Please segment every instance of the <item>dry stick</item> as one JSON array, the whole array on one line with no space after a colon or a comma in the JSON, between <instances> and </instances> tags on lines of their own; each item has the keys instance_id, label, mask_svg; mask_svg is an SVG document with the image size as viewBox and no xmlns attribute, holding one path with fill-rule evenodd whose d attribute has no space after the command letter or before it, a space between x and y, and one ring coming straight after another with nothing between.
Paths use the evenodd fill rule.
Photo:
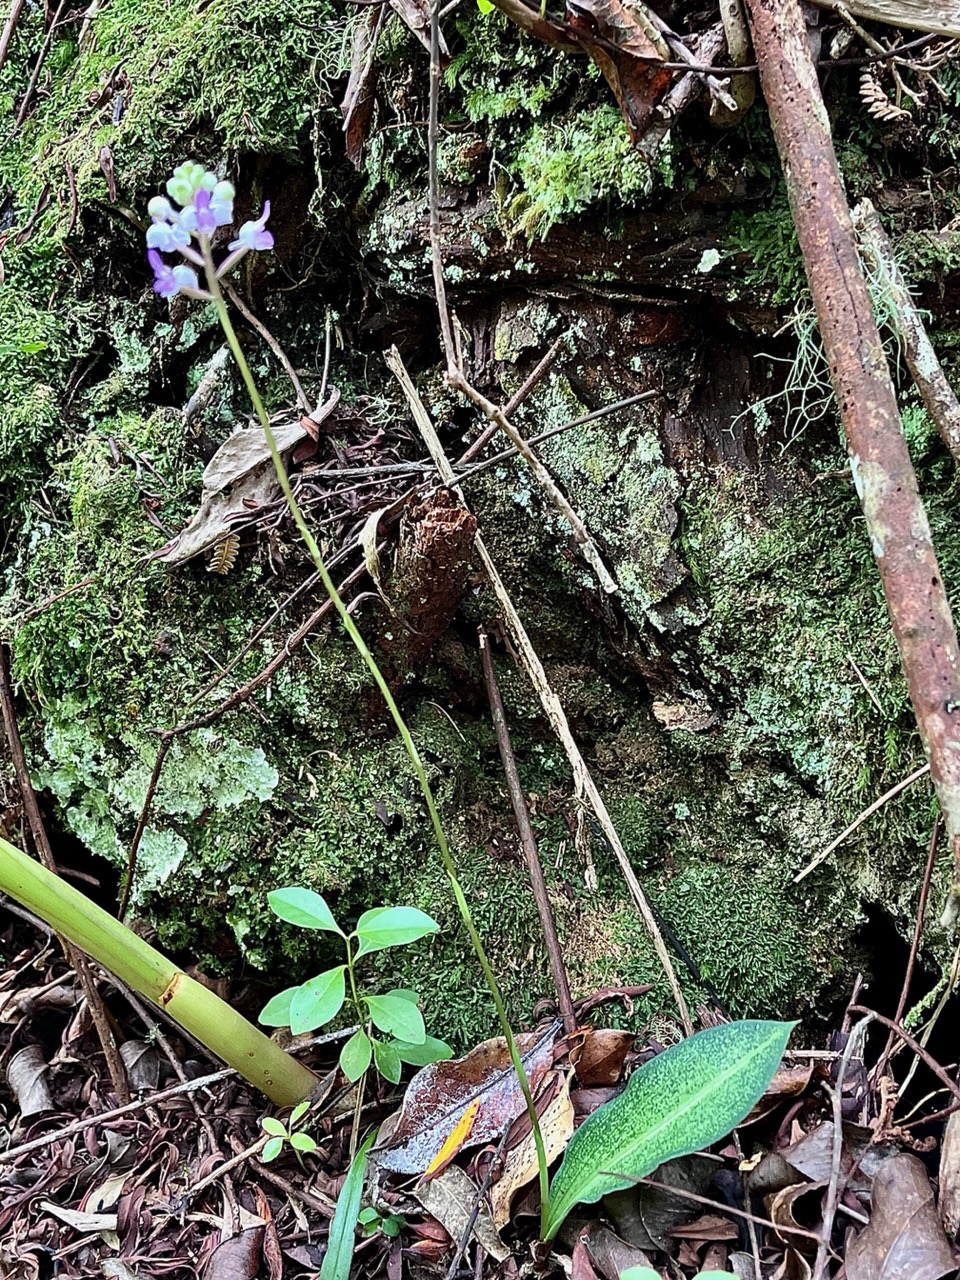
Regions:
<instances>
[{"instance_id":1,"label":"dry stick","mask_svg":"<svg viewBox=\"0 0 960 1280\"><path fill-rule=\"evenodd\" d=\"M508 416L523 403L543 378L553 363L564 340L563 338L557 338L519 389L514 394L504 408L504 414ZM491 423L460 457L456 466L464 465L477 455L497 432L497 424Z\"/></svg>"},{"instance_id":2,"label":"dry stick","mask_svg":"<svg viewBox=\"0 0 960 1280\"><path fill-rule=\"evenodd\" d=\"M630 1182L639 1186L645 1185L711 1208L723 1214L729 1213L760 1226L773 1228L775 1232L788 1232L793 1235L801 1236L814 1241L819 1241L820 1237L816 1232L795 1226L788 1227L778 1226L768 1218L764 1218L733 1206L682 1188L668 1185L649 1177L629 1177ZM621 1178L628 1178L627 1174L604 1171L606 1175Z\"/></svg>"},{"instance_id":3,"label":"dry stick","mask_svg":"<svg viewBox=\"0 0 960 1280\"><path fill-rule=\"evenodd\" d=\"M230 282L225 279L220 283L222 288L233 304L241 314L263 339L284 369L293 386L298 402L306 414L312 413L314 407L310 402L291 363L279 343L266 327L246 305L237 291Z\"/></svg>"},{"instance_id":4,"label":"dry stick","mask_svg":"<svg viewBox=\"0 0 960 1280\"><path fill-rule=\"evenodd\" d=\"M540 919L552 977L556 990L565 1033L570 1037L576 1031L577 1025L568 979L550 900L526 801L521 784L511 743L503 705L490 652L488 635L481 631L479 641L483 671L499 750L533 893Z\"/></svg>"},{"instance_id":5,"label":"dry stick","mask_svg":"<svg viewBox=\"0 0 960 1280\"><path fill-rule=\"evenodd\" d=\"M853 211L853 222L859 233L862 249L887 292L907 363L924 403L944 442L956 461L960 464L960 403L948 381L896 260L891 242L872 203L865 198Z\"/></svg>"},{"instance_id":6,"label":"dry stick","mask_svg":"<svg viewBox=\"0 0 960 1280\"><path fill-rule=\"evenodd\" d=\"M122 921L129 901L136 873L138 852L146 826L165 759L173 740L177 737L215 722L225 714L251 698L262 685L267 684L330 610L333 603L327 598L286 641L283 647L259 673L230 695L216 708L166 730L160 731L160 745L148 785L134 837L128 850L126 876L118 915ZM360 565L340 583L339 592L356 581L367 571L365 565Z\"/></svg>"},{"instance_id":7,"label":"dry stick","mask_svg":"<svg viewBox=\"0 0 960 1280\"><path fill-rule=\"evenodd\" d=\"M850 825L846 828L801 871L794 878L793 883L797 883L803 879L817 867L865 821L884 805L907 787L930 771L930 764L924 764L896 784L860 813Z\"/></svg>"},{"instance_id":8,"label":"dry stick","mask_svg":"<svg viewBox=\"0 0 960 1280\"><path fill-rule=\"evenodd\" d=\"M151 1038L158 1044L181 1083L186 1083L188 1079L179 1060L160 1026L141 1002L128 988L124 993L128 1001L146 1027ZM206 1135L210 1154L217 1156L221 1161L225 1158L210 1119L200 1106L193 1092L189 1092L186 1096L198 1122ZM224 1186L224 1193L235 1221L238 1214L236 1194L232 1179L227 1175Z\"/></svg>"},{"instance_id":9,"label":"dry stick","mask_svg":"<svg viewBox=\"0 0 960 1280\"><path fill-rule=\"evenodd\" d=\"M503 410L474 388L465 376L463 356L455 337L446 295L440 230L438 164L438 109L441 68L439 54L438 0L431 5L430 102L428 130L430 217L429 222L433 276L441 330L442 343L447 365L447 382L474 404L507 435L552 503L565 519L584 558L593 570L604 591L611 595L618 590L618 585L606 567L585 525L561 491L552 476L528 443L507 418Z\"/></svg>"},{"instance_id":10,"label":"dry stick","mask_svg":"<svg viewBox=\"0 0 960 1280\"><path fill-rule=\"evenodd\" d=\"M943 815L955 871L943 918L946 928L960 921L960 740L957 729L960 706L960 648L900 418L861 263L824 106L798 0L746 0L762 84L785 175L791 207L845 434L854 478L877 563L920 734Z\"/></svg>"},{"instance_id":11,"label":"dry stick","mask_svg":"<svg viewBox=\"0 0 960 1280\"><path fill-rule=\"evenodd\" d=\"M128 849L126 875L117 914L119 920L123 921L127 911L134 882L138 852L147 824L164 763L174 739L174 734L169 730L163 732L148 784L135 831Z\"/></svg>"},{"instance_id":12,"label":"dry stick","mask_svg":"<svg viewBox=\"0 0 960 1280\"><path fill-rule=\"evenodd\" d=\"M3 30L0 34L0 67L2 67L6 59L15 28L25 4L25 0L13 0Z\"/></svg>"},{"instance_id":13,"label":"dry stick","mask_svg":"<svg viewBox=\"0 0 960 1280\"><path fill-rule=\"evenodd\" d=\"M704 81L691 69L673 85L655 111L659 118L645 130L644 134L636 140L635 148L649 160L653 159L663 140L674 124L696 95L702 91ZM722 23L718 23L707 31L696 44L696 53L702 63L710 63L726 49L726 37Z\"/></svg>"},{"instance_id":14,"label":"dry stick","mask_svg":"<svg viewBox=\"0 0 960 1280\"><path fill-rule=\"evenodd\" d=\"M960 1087L952 1080L948 1074L932 1057L926 1049L901 1026L885 1016L860 1005L849 1005L849 1011L855 1013L872 1014L874 1019L890 1030L908 1046L941 1081L960 1103Z\"/></svg>"},{"instance_id":15,"label":"dry stick","mask_svg":"<svg viewBox=\"0 0 960 1280\"><path fill-rule=\"evenodd\" d=\"M68 0L61 0L40 49L14 124L13 134L19 130L28 112L35 88L49 52L53 38L67 4Z\"/></svg>"},{"instance_id":16,"label":"dry stick","mask_svg":"<svg viewBox=\"0 0 960 1280\"><path fill-rule=\"evenodd\" d=\"M92 584L96 579L96 575L90 574L75 584L47 598L43 601L29 609L18 619L12 629L18 631L25 625L39 616L54 604L74 593Z\"/></svg>"},{"instance_id":17,"label":"dry stick","mask_svg":"<svg viewBox=\"0 0 960 1280\"><path fill-rule=\"evenodd\" d=\"M604 803L571 731L562 703L550 685L546 673L479 532L473 543L503 613L504 621L525 670L538 695L551 726L562 743L572 770L577 797L588 803L618 861L668 981L686 1034L692 1034L692 1022L663 937ZM414 419L444 483L455 492L464 507L466 502L429 416L395 346L386 353L385 360L399 381L407 399Z\"/></svg>"},{"instance_id":18,"label":"dry stick","mask_svg":"<svg viewBox=\"0 0 960 1280\"><path fill-rule=\"evenodd\" d=\"M107 1111L77 1120L37 1138L0 1152L0 1164L5 1164L89 1128L101 1126L116 1119L147 1109L157 1103L178 1095L200 1089L238 1074L232 1067L175 1085Z\"/></svg>"},{"instance_id":19,"label":"dry stick","mask_svg":"<svg viewBox=\"0 0 960 1280\"><path fill-rule=\"evenodd\" d=\"M18 725L5 645L0 644L0 705L10 756L13 764L21 799L40 862L55 875L59 873L39 808L26 760ZM65 938L61 940L67 959L77 973L104 1055L115 1094L120 1103L128 1102L130 1098L126 1074L87 956Z\"/></svg>"},{"instance_id":20,"label":"dry stick","mask_svg":"<svg viewBox=\"0 0 960 1280\"><path fill-rule=\"evenodd\" d=\"M918 904L912 941L894 1022L901 1023L909 993L923 929L923 925L943 816L938 813L935 818L928 849L927 859ZM890 1032L880 1062L872 1075L875 1085L882 1078L893 1048L895 1036Z\"/></svg>"},{"instance_id":21,"label":"dry stick","mask_svg":"<svg viewBox=\"0 0 960 1280\"><path fill-rule=\"evenodd\" d=\"M851 1031L839 1062L835 1086L829 1089L831 1099L833 1123L834 1127L830 1171L826 1193L820 1237L813 1272L812 1280L824 1280L828 1257L831 1251L830 1240L839 1200L839 1185L843 1144L843 1123L842 1100L843 1084L851 1061L867 1028L877 1015L869 1013Z\"/></svg>"},{"instance_id":22,"label":"dry stick","mask_svg":"<svg viewBox=\"0 0 960 1280\"><path fill-rule=\"evenodd\" d=\"M446 1274L446 1280L455 1280L474 1231L480 1208L488 1193L493 1174L502 1158L512 1126L509 1122L505 1127L495 1151L489 1162L483 1178L475 1193L470 1213L464 1226ZM477 1258L482 1256L479 1248Z\"/></svg>"}]
</instances>

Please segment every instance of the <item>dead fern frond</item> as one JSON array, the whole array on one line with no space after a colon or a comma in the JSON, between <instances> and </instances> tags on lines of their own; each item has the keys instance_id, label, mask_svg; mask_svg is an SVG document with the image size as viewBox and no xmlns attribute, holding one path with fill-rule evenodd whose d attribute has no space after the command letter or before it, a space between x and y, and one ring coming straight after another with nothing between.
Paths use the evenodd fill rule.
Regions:
<instances>
[{"instance_id":1,"label":"dead fern frond","mask_svg":"<svg viewBox=\"0 0 960 1280\"><path fill-rule=\"evenodd\" d=\"M861 73L859 95L864 103L870 116L883 122L890 122L912 118L909 112L890 99L876 75L871 69L867 68Z\"/></svg>"},{"instance_id":2,"label":"dead fern frond","mask_svg":"<svg viewBox=\"0 0 960 1280\"><path fill-rule=\"evenodd\" d=\"M210 562L207 567L208 572L223 575L229 574L236 560L240 543L239 533L231 533L214 546Z\"/></svg>"}]
</instances>

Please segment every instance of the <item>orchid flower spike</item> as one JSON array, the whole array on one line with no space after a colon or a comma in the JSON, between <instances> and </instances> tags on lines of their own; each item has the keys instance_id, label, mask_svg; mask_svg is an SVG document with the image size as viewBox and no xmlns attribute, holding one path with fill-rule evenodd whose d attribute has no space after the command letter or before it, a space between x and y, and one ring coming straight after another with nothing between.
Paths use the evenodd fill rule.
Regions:
<instances>
[{"instance_id":1,"label":"orchid flower spike","mask_svg":"<svg viewBox=\"0 0 960 1280\"><path fill-rule=\"evenodd\" d=\"M197 272L191 267L167 265L159 254L178 253L197 267L209 267L210 239L218 227L230 225L233 221L234 186L194 161L187 161L177 167L166 185L167 196L154 196L147 205L152 222L146 234L149 261L154 273L154 290L162 296L171 297L180 292L199 298L210 298L210 294L200 288ZM270 202L266 202L260 219L245 222L229 246L229 253L216 272L217 279L229 272L248 251L272 249L274 236L264 228L270 212Z\"/></svg>"}]
</instances>

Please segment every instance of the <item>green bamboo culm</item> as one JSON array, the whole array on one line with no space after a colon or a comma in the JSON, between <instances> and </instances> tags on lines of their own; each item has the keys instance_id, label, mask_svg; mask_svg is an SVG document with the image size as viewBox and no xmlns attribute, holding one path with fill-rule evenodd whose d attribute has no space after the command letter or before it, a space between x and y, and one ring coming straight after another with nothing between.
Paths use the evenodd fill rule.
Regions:
<instances>
[{"instance_id":1,"label":"green bamboo culm","mask_svg":"<svg viewBox=\"0 0 960 1280\"><path fill-rule=\"evenodd\" d=\"M290 1106L305 1098L316 1084L317 1077L212 992L187 975L162 954L74 888L8 842L0 838L0 889L11 896L44 922L172 1018L214 1054L280 1106Z\"/></svg>"},{"instance_id":2,"label":"green bamboo culm","mask_svg":"<svg viewBox=\"0 0 960 1280\"><path fill-rule=\"evenodd\" d=\"M512 1031L497 980L485 951L459 880L422 758L379 666L338 592L328 571L319 547L304 519L294 495L269 422L269 417L237 337L220 287L208 237L203 237L202 246L207 284L217 315L267 441L279 484L298 530L345 629L370 673L388 709L406 750L426 803L439 852L460 914L488 986L521 1088L532 1127L537 1152L543 1225L547 1206L548 1170L544 1145L532 1093Z\"/></svg>"}]
</instances>

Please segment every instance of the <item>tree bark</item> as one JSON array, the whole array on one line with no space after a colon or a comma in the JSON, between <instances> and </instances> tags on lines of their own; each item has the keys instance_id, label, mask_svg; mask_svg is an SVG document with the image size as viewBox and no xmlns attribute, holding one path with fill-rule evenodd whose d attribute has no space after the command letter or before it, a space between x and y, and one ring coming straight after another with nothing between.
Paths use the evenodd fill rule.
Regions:
<instances>
[{"instance_id":1,"label":"tree bark","mask_svg":"<svg viewBox=\"0 0 960 1280\"><path fill-rule=\"evenodd\" d=\"M797 0L746 0L761 81L784 170L793 215L844 428L854 481L862 504L915 713L957 867L944 914L944 924L954 926L960 914L960 660L955 629L943 585L862 268L827 117Z\"/></svg>"}]
</instances>

